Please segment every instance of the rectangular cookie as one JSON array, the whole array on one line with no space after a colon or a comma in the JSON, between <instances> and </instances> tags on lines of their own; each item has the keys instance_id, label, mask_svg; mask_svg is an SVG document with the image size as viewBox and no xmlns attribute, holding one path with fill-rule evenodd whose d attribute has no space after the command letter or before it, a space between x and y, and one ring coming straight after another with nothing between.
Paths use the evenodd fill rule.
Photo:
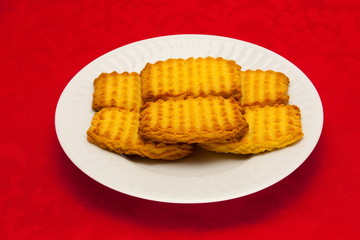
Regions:
<instances>
[{"instance_id":1,"label":"rectangular cookie","mask_svg":"<svg viewBox=\"0 0 360 240\"><path fill-rule=\"evenodd\" d=\"M138 135L139 117L139 113L130 111L125 109L113 108L102 108L100 111L95 113L91 123L91 125L87 132L87 137L88 141L104 149L121 154L136 155L153 159L157 159L172 160L182 158L193 153L193 146L186 144L171 144L157 143L150 141L145 141Z\"/></svg>"},{"instance_id":2,"label":"rectangular cookie","mask_svg":"<svg viewBox=\"0 0 360 240\"><path fill-rule=\"evenodd\" d=\"M232 98L225 99L218 96L210 96L206 97L199 97L195 98L159 100L155 102L149 102L144 105L140 117L139 133L143 138L166 143L176 143L180 142L187 143L197 143L211 141L219 139L223 139L239 137L247 131L248 125L243 117L239 104Z\"/></svg>"},{"instance_id":3,"label":"rectangular cookie","mask_svg":"<svg viewBox=\"0 0 360 240\"><path fill-rule=\"evenodd\" d=\"M284 74L280 72L276 72L271 70L264 71L260 70L249 70L241 72L241 87L242 97L240 101L242 106L251 106L255 105L260 106L280 104L287 104L289 99L288 92L289 78Z\"/></svg>"},{"instance_id":4,"label":"rectangular cookie","mask_svg":"<svg viewBox=\"0 0 360 240\"><path fill-rule=\"evenodd\" d=\"M260 107L258 106L246 107L244 116L249 125L249 130L242 138L219 142L199 144L199 146L207 150L212 151L225 153L248 154L259 153L265 151L270 151L279 148L283 148L298 141L303 137L300 109L294 105L278 105L276 106L270 106Z\"/></svg>"},{"instance_id":5,"label":"rectangular cookie","mask_svg":"<svg viewBox=\"0 0 360 240\"><path fill-rule=\"evenodd\" d=\"M206 57L206 58L191 58L185 59L169 59L165 61L158 61L152 64L148 63L140 74L142 82L142 86L141 91L144 102L149 101L155 101L159 99L166 99L172 97L204 97L209 95L222 96L226 98L233 96L239 97L240 93L240 71L241 67L234 61L221 58Z\"/></svg>"},{"instance_id":6,"label":"rectangular cookie","mask_svg":"<svg viewBox=\"0 0 360 240\"><path fill-rule=\"evenodd\" d=\"M94 81L94 89L92 107L96 112L103 108L115 107L129 110L138 112L140 107L142 103L141 96L141 82L139 74L134 72L132 73L125 72L121 73L114 72L110 73L103 73L98 76Z\"/></svg>"}]
</instances>

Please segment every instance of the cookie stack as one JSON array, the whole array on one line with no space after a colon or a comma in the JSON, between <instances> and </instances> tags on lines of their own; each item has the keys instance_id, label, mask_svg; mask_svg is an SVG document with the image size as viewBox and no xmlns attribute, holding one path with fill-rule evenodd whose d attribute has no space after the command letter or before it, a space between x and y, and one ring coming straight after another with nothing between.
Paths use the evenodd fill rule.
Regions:
<instances>
[{"instance_id":1,"label":"cookie stack","mask_svg":"<svg viewBox=\"0 0 360 240\"><path fill-rule=\"evenodd\" d=\"M100 147L121 154L134 154L154 159L174 160L190 155L194 150L193 145L197 144L201 147L210 151L240 154L258 153L288 146L302 138L300 109L296 106L287 104L289 99L288 92L289 79L282 73L271 71L255 70L241 71L241 67L233 61L220 58L205 58L173 59L147 64L140 74L136 73L103 73L94 80L94 90L92 106L95 112L91 125L87 132L88 140Z\"/></svg>"}]
</instances>

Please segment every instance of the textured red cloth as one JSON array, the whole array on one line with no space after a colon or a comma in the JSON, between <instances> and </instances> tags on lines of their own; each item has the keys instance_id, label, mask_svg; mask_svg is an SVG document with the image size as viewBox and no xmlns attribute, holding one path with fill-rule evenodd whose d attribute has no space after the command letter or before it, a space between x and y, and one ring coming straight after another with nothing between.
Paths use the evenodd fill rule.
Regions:
<instances>
[{"instance_id":1,"label":"textured red cloth","mask_svg":"<svg viewBox=\"0 0 360 240\"><path fill-rule=\"evenodd\" d=\"M0 96L2 114L0 120L0 239L202 239L359 239L359 172L360 162L357 155L359 140L358 122L360 60L360 1L329 0L313 1L242 1L228 0L158 1L122 0L118 1L30 0L1 0L0 5L0 71L1 75ZM323 133L317 146L302 166L282 181L260 192L241 198L222 202L205 204L168 204L139 199L109 189L91 179L79 170L67 157L58 143L54 128L54 114L57 101L64 87L77 72L92 60L107 52L125 44L152 37L183 33L194 33L218 35L245 40L265 47L287 58L300 68L312 81L322 98L325 116Z\"/></svg>"}]
</instances>

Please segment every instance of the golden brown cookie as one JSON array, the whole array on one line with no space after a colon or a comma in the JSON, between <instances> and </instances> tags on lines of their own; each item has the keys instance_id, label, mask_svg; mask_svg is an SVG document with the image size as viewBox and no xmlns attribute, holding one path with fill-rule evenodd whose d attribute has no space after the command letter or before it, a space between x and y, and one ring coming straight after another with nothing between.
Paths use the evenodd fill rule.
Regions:
<instances>
[{"instance_id":1,"label":"golden brown cookie","mask_svg":"<svg viewBox=\"0 0 360 240\"><path fill-rule=\"evenodd\" d=\"M272 150L285 147L300 140L303 136L300 110L297 106L291 105L280 105L276 106L270 106L260 107L256 106L250 107L246 107L244 116L249 125L249 131L241 138L236 140L224 141L216 143L208 143L200 144L201 147L207 150L212 151L226 153L245 154L249 154Z\"/></svg>"},{"instance_id":2,"label":"golden brown cookie","mask_svg":"<svg viewBox=\"0 0 360 240\"><path fill-rule=\"evenodd\" d=\"M241 73L241 87L242 97L240 101L242 106L251 106L255 105L260 106L280 104L287 104L289 99L288 92L289 79L286 75L280 72L276 72L271 70L264 71L260 70L248 70Z\"/></svg>"},{"instance_id":3,"label":"golden brown cookie","mask_svg":"<svg viewBox=\"0 0 360 240\"><path fill-rule=\"evenodd\" d=\"M92 108L96 111L106 107L115 107L129 110L138 112L140 107L142 103L141 98L141 82L139 74L134 72L132 73L125 72L121 73L114 72L110 73L103 73L98 76L94 81L94 88Z\"/></svg>"},{"instance_id":4,"label":"golden brown cookie","mask_svg":"<svg viewBox=\"0 0 360 240\"><path fill-rule=\"evenodd\" d=\"M140 120L139 133L143 138L155 141L169 143L176 143L180 142L187 143L199 143L221 139L234 138L239 137L247 131L248 125L243 117L239 104L232 98L227 99L217 96L209 96L207 97L199 97L195 98L159 100L155 102L149 102L144 105L141 112Z\"/></svg>"},{"instance_id":5,"label":"golden brown cookie","mask_svg":"<svg viewBox=\"0 0 360 240\"><path fill-rule=\"evenodd\" d=\"M131 155L134 154L155 159L159 159L172 160L182 158L189 155L193 152L193 146L186 144L172 144L156 143L149 141L145 141L138 135L139 113L129 111L124 109L114 108L103 108L94 115L91 125L87 132L89 142L93 143L102 148L121 154L127 154Z\"/></svg>"},{"instance_id":6,"label":"golden brown cookie","mask_svg":"<svg viewBox=\"0 0 360 240\"><path fill-rule=\"evenodd\" d=\"M159 99L166 99L172 97L193 97L213 95L220 96L227 98L233 96L240 97L240 71L241 67L231 60L226 60L222 58L215 58L211 57L201 58L191 58L185 59L169 59L165 61L159 61L153 64L148 63L140 73L142 82L142 97L144 101L155 101Z\"/></svg>"}]
</instances>

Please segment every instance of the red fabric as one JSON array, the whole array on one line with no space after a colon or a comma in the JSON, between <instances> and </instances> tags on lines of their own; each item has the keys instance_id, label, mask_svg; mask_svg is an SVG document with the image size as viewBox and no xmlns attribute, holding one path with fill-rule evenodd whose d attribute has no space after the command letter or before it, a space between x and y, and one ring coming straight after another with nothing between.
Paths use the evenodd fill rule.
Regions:
<instances>
[{"instance_id":1,"label":"red fabric","mask_svg":"<svg viewBox=\"0 0 360 240\"><path fill-rule=\"evenodd\" d=\"M229 0L157 1L123 0L119 1L29 0L1 0L0 5L1 86L0 99L2 112L0 122L0 239L254 239L359 239L359 162L357 153L359 140L358 124L360 120L357 109L359 105L360 1L329 0L313 1L241 1ZM57 101L64 87L79 70L94 59L107 52L125 44L152 37L182 33L196 33L217 35L236 38L258 44L278 53L293 62L313 81L323 101L325 116L323 133L317 146L302 166L284 180L260 192L241 198L222 202L205 204L168 204L139 199L111 190L92 180L75 167L65 154L59 144L54 129L54 114Z\"/></svg>"}]
</instances>

